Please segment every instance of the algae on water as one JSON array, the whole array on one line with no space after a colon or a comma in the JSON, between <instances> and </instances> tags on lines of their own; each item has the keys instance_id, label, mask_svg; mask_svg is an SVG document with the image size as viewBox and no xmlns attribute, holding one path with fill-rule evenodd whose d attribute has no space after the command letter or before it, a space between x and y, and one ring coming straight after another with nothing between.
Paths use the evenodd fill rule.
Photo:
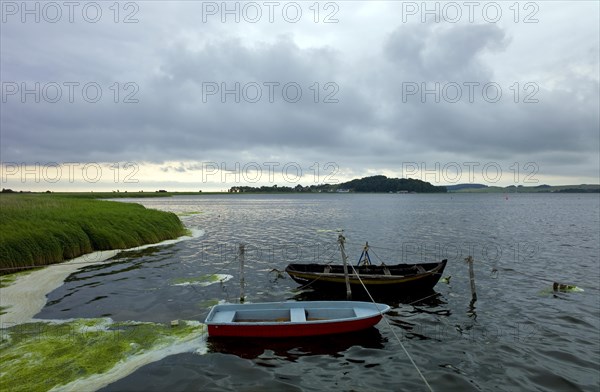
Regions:
<instances>
[{"instance_id":1,"label":"algae on water","mask_svg":"<svg viewBox=\"0 0 600 392\"><path fill-rule=\"evenodd\" d=\"M25 271L22 271L9 274L5 275L0 275L0 288L4 288L9 286L13 284L18 278L22 276L27 275L37 270L39 268L32 268Z\"/></svg>"},{"instance_id":2,"label":"algae on water","mask_svg":"<svg viewBox=\"0 0 600 392\"><path fill-rule=\"evenodd\" d=\"M197 215L203 213L200 211L190 211L186 212L181 212L177 213L177 215L182 217L186 216L190 216Z\"/></svg>"},{"instance_id":3,"label":"algae on water","mask_svg":"<svg viewBox=\"0 0 600 392\"><path fill-rule=\"evenodd\" d=\"M223 283L233 278L233 275L221 274L209 274L203 275L197 277L183 278L174 279L172 282L173 285L178 286L196 285L201 286L207 286L216 283Z\"/></svg>"},{"instance_id":4,"label":"algae on water","mask_svg":"<svg viewBox=\"0 0 600 392\"><path fill-rule=\"evenodd\" d=\"M220 301L217 299L212 299L208 300L202 301L197 304L197 306L201 308L206 309L218 304Z\"/></svg>"},{"instance_id":5,"label":"algae on water","mask_svg":"<svg viewBox=\"0 0 600 392\"><path fill-rule=\"evenodd\" d=\"M106 317L101 319L80 319L63 322L41 322L22 324L0 330L0 385L7 391L44 391L79 380L99 375L134 358L171 345L201 338L204 334L204 326L196 322L182 322L176 327L155 323L129 322L114 322Z\"/></svg>"}]
</instances>

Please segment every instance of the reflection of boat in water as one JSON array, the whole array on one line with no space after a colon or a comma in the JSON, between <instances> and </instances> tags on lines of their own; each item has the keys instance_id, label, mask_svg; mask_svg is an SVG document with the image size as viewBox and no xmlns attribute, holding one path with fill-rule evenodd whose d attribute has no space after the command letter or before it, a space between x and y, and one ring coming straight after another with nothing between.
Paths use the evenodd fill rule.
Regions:
<instances>
[{"instance_id":1,"label":"reflection of boat in water","mask_svg":"<svg viewBox=\"0 0 600 392\"><path fill-rule=\"evenodd\" d=\"M229 304L215 305L208 314L205 322L208 328L209 336L282 338L287 337L314 336L337 334L358 331L372 327L380 321L383 314L390 310L389 305L366 302L350 301L307 301L305 302L281 302L246 304Z\"/></svg>"},{"instance_id":2,"label":"reflection of boat in water","mask_svg":"<svg viewBox=\"0 0 600 392\"><path fill-rule=\"evenodd\" d=\"M357 267L347 267L347 277L353 294L363 292L365 287L369 292L378 294L395 295L399 293L410 293L428 291L432 290L441 277L447 263L446 259L439 262L425 263L388 265L384 264L377 266L371 264L368 252L368 242L364 249ZM285 270L297 283L316 290L336 292L344 292L346 283L346 276L343 265L321 264L308 264L294 263L287 266Z\"/></svg>"},{"instance_id":3,"label":"reflection of boat in water","mask_svg":"<svg viewBox=\"0 0 600 392\"><path fill-rule=\"evenodd\" d=\"M301 357L320 355L338 357L344 352L354 346L358 346L370 349L383 349L385 340L378 328L372 327L359 331L336 335L329 335L291 338L281 339L259 338L246 339L242 345L239 339L235 339L220 337L209 337L207 341L209 352L213 353L230 354L247 359L254 359L264 355L266 350L270 350L278 358L294 362Z\"/></svg>"},{"instance_id":4,"label":"reflection of boat in water","mask_svg":"<svg viewBox=\"0 0 600 392\"><path fill-rule=\"evenodd\" d=\"M433 290L429 290L410 293L411 292L392 293L387 293L386 291L369 293L379 303L389 304L392 309L403 305L408 305L415 306L415 311L428 313L429 312L436 312L440 309L445 309L446 302L442 293ZM346 300L346 293L343 291L333 291L315 290L310 287L297 291L287 299L298 301L320 301L324 300L341 301ZM365 291L352 291L352 299L360 301L371 301L371 299Z\"/></svg>"}]
</instances>

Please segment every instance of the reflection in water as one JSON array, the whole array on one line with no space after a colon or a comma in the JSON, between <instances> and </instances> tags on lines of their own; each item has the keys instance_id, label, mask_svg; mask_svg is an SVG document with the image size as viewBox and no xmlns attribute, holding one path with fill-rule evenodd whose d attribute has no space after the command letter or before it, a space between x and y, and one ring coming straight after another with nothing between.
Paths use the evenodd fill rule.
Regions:
<instances>
[{"instance_id":1,"label":"reflection in water","mask_svg":"<svg viewBox=\"0 0 600 392\"><path fill-rule=\"evenodd\" d=\"M388 321L390 326L394 328L397 327L402 330L402 338L410 339L427 340L431 339L440 341L438 330L440 328L433 325L425 326L420 322L406 321L415 319L422 320L423 317L432 318L430 316L448 318L452 313L443 295L433 290L412 294L407 294L403 293L395 295L389 293L373 295L373 300L388 305L393 309L384 316ZM311 290L304 290L294 295L289 299L299 301L340 300L346 300L345 293L336 293ZM366 296L357 296L353 294L352 300L371 301L371 298ZM386 330L388 327L387 323L383 322L379 324L379 329Z\"/></svg>"},{"instance_id":2,"label":"reflection in water","mask_svg":"<svg viewBox=\"0 0 600 392\"><path fill-rule=\"evenodd\" d=\"M351 300L371 302L371 298L377 302L388 304L393 308L403 305L413 305L422 308L428 308L434 309L438 307L446 304L441 294L433 290L413 294L399 293L401 294L385 293L371 293L371 296L353 292ZM334 300L346 300L346 292L326 292L309 289L298 292L289 299L299 301L311 301ZM423 309L422 312L434 312L439 315L448 310L439 310L431 311Z\"/></svg>"},{"instance_id":3,"label":"reflection in water","mask_svg":"<svg viewBox=\"0 0 600 392\"><path fill-rule=\"evenodd\" d=\"M218 338L208 337L208 346L209 352L231 354L248 359L256 359L267 351L271 351L279 357L292 362L296 360L301 356L320 355L329 355L334 357L354 346L375 349L382 349L386 341L377 328L373 327L362 331L335 335L311 337L276 339Z\"/></svg>"},{"instance_id":4,"label":"reflection in water","mask_svg":"<svg viewBox=\"0 0 600 392\"><path fill-rule=\"evenodd\" d=\"M115 275L145 267L150 267L154 263L168 260L168 258L153 258L158 254L167 252L175 245L169 245L158 247L151 247L140 250L124 251L119 253L115 256L101 263L87 266L85 266L69 276L64 282L79 281L97 277Z\"/></svg>"}]
</instances>

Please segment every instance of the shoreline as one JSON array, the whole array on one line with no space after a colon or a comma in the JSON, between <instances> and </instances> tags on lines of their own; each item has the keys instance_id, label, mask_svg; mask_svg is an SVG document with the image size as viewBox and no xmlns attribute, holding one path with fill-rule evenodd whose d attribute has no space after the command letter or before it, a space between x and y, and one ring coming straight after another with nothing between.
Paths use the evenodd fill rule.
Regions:
<instances>
[{"instance_id":1,"label":"shoreline","mask_svg":"<svg viewBox=\"0 0 600 392\"><path fill-rule=\"evenodd\" d=\"M5 328L29 322L34 321L34 316L42 310L46 303L48 294L63 284L65 279L72 273L85 266L98 264L111 258L123 251L141 250L151 247L168 245L183 241L201 237L205 234L203 229L190 229L192 236L186 235L173 239L131 248L92 252L64 262L49 265L25 275L19 276L8 286L0 289L0 307L5 313L0 315L0 328Z\"/></svg>"}]
</instances>

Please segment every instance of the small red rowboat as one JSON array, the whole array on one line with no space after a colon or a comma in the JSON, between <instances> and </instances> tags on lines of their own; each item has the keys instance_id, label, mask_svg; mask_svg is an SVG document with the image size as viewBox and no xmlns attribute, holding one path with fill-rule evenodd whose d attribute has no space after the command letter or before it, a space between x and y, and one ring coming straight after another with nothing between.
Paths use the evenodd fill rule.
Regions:
<instances>
[{"instance_id":1,"label":"small red rowboat","mask_svg":"<svg viewBox=\"0 0 600 392\"><path fill-rule=\"evenodd\" d=\"M299 302L284 302L245 304L227 304L215 305L209 313L205 321L208 328L208 334L212 337L252 337L275 338L313 336L352 332L372 327L381 320L382 315L391 309L388 305L368 302L348 301L301 301Z\"/></svg>"}]
</instances>

